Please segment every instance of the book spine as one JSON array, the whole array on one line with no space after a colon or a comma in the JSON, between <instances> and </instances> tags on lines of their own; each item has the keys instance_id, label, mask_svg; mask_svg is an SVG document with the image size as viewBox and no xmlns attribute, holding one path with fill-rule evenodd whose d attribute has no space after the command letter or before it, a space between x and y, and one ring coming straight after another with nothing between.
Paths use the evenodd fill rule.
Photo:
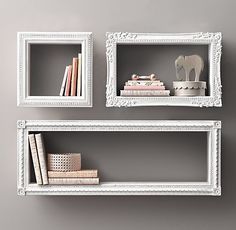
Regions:
<instances>
[{"instance_id":1,"label":"book spine","mask_svg":"<svg viewBox=\"0 0 236 230\"><path fill-rule=\"evenodd\" d=\"M56 171L48 171L48 177L51 178L93 178L98 177L98 170L81 170L79 171L62 172Z\"/></svg>"},{"instance_id":2,"label":"book spine","mask_svg":"<svg viewBox=\"0 0 236 230\"><path fill-rule=\"evenodd\" d=\"M73 58L73 63L72 72L71 87L71 94L69 95L73 96L76 96L77 77L79 76L77 75L78 69L78 58Z\"/></svg>"},{"instance_id":3,"label":"book spine","mask_svg":"<svg viewBox=\"0 0 236 230\"><path fill-rule=\"evenodd\" d=\"M77 96L81 96L81 91L82 75L82 55L80 52L78 55L78 72L77 87Z\"/></svg>"},{"instance_id":4,"label":"book spine","mask_svg":"<svg viewBox=\"0 0 236 230\"><path fill-rule=\"evenodd\" d=\"M127 86L163 86L164 84L163 82L157 81L129 81L124 84Z\"/></svg>"},{"instance_id":5,"label":"book spine","mask_svg":"<svg viewBox=\"0 0 236 230\"><path fill-rule=\"evenodd\" d=\"M64 75L62 83L60 92L60 96L63 96L65 92L66 80L67 80L68 72L68 65L65 69Z\"/></svg>"},{"instance_id":6,"label":"book spine","mask_svg":"<svg viewBox=\"0 0 236 230\"><path fill-rule=\"evenodd\" d=\"M34 167L35 175L37 184L42 185L42 179L41 175L40 168L39 160L37 150L35 138L35 135L33 134L29 134L28 139L29 137L29 142L31 151L32 159Z\"/></svg>"},{"instance_id":7,"label":"book spine","mask_svg":"<svg viewBox=\"0 0 236 230\"><path fill-rule=\"evenodd\" d=\"M35 138L38 152L39 161L41 172L43 184L48 184L47 165L46 167L46 155L43 139L41 132L40 134L35 134Z\"/></svg>"},{"instance_id":8,"label":"book spine","mask_svg":"<svg viewBox=\"0 0 236 230\"><path fill-rule=\"evenodd\" d=\"M72 67L70 64L68 67L68 74L67 79L65 92L65 96L69 96L70 94L71 83L72 71Z\"/></svg>"},{"instance_id":9,"label":"book spine","mask_svg":"<svg viewBox=\"0 0 236 230\"><path fill-rule=\"evenodd\" d=\"M56 185L56 184L61 185L76 185L74 184L79 185L95 185L99 184L99 178L49 178L49 184Z\"/></svg>"},{"instance_id":10,"label":"book spine","mask_svg":"<svg viewBox=\"0 0 236 230\"><path fill-rule=\"evenodd\" d=\"M120 91L121 95L122 96L169 96L170 92L169 90L122 90Z\"/></svg>"},{"instance_id":11,"label":"book spine","mask_svg":"<svg viewBox=\"0 0 236 230\"><path fill-rule=\"evenodd\" d=\"M138 86L124 86L124 89L127 90L165 90L165 86L142 86L136 85Z\"/></svg>"}]
</instances>

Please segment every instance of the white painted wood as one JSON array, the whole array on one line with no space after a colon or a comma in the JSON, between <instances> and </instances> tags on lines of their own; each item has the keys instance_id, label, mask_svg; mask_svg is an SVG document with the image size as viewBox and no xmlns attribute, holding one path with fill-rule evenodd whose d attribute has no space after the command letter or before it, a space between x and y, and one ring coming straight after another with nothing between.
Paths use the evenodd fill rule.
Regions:
<instances>
[{"instance_id":1,"label":"white painted wood","mask_svg":"<svg viewBox=\"0 0 236 230\"><path fill-rule=\"evenodd\" d=\"M17 124L17 136L18 176L18 195L210 195L217 196L221 195L221 183L220 179L221 175L221 163L220 159L221 151L221 121L191 120L63 120L19 120ZM101 131L126 131L139 132L143 131L162 132L169 132L173 131L180 132L207 132L208 144L207 163L208 167L207 182L108 182L93 186L73 186L47 185L41 186L29 183L29 168L28 135L31 131L35 132L44 131L88 131L92 132Z\"/></svg>"},{"instance_id":2,"label":"white painted wood","mask_svg":"<svg viewBox=\"0 0 236 230\"><path fill-rule=\"evenodd\" d=\"M18 50L17 59L17 106L34 107L92 107L92 77L93 48L92 33L90 32L18 32L17 43L17 52ZM71 97L51 96L29 96L30 76L29 77L30 70L30 56L29 54L30 44L81 44L82 48L82 80L83 84L82 87L83 95L79 97Z\"/></svg>"},{"instance_id":3,"label":"white painted wood","mask_svg":"<svg viewBox=\"0 0 236 230\"><path fill-rule=\"evenodd\" d=\"M222 34L218 32L216 33L205 33L201 32L195 33L139 33L117 32L108 32L107 35L106 47L107 65L107 79L106 102L106 107L119 107L124 106L128 107L135 106L191 106L204 107L202 106L211 107L213 106L222 107L221 93L221 82L220 71L221 53L222 47L221 42L222 38ZM174 96L168 97L127 97L117 96L117 59L116 50L118 44L151 44L166 45L171 44L180 45L209 45L209 84L210 88L209 90L210 96L185 97L178 97Z\"/></svg>"}]
</instances>

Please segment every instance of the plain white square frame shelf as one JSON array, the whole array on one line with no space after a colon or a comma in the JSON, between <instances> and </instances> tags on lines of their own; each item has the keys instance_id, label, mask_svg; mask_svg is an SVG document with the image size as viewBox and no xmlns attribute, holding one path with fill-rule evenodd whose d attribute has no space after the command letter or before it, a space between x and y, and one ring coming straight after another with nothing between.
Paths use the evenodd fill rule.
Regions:
<instances>
[{"instance_id":1,"label":"plain white square frame shelf","mask_svg":"<svg viewBox=\"0 0 236 230\"><path fill-rule=\"evenodd\" d=\"M202 106L210 107L214 106L221 107L222 105L221 94L221 80L220 73L221 51L222 47L221 43L222 37L221 33L205 33L201 32L195 33L139 33L117 32L108 32L107 35L106 47L107 65L107 79L106 102L106 107L119 107L124 106L128 107L135 106L195 106L204 107ZM208 45L209 83L210 87L209 92L209 96L187 97L179 97L175 96L165 97L123 97L117 95L117 47L119 44L152 45Z\"/></svg>"},{"instance_id":2,"label":"plain white square frame shelf","mask_svg":"<svg viewBox=\"0 0 236 230\"><path fill-rule=\"evenodd\" d=\"M17 91L17 106L38 107L92 107L92 75L93 49L92 32L18 32L17 47ZM44 44L49 45L58 44L69 45L81 45L82 55L82 96L70 96L66 97L58 96L30 96L30 46L34 44Z\"/></svg>"},{"instance_id":3,"label":"plain white square frame shelf","mask_svg":"<svg viewBox=\"0 0 236 230\"><path fill-rule=\"evenodd\" d=\"M63 120L19 120L17 124L17 145L18 167L17 190L19 195L202 195L221 196L221 121L191 120ZM29 132L40 132L43 131L67 131L80 132L84 131L95 132L99 131L106 132L117 132L121 131L130 132L207 132L207 178L205 182L141 182L102 182L98 185L42 185L38 185L34 183L30 183L29 154L29 149L28 136Z\"/></svg>"}]
</instances>

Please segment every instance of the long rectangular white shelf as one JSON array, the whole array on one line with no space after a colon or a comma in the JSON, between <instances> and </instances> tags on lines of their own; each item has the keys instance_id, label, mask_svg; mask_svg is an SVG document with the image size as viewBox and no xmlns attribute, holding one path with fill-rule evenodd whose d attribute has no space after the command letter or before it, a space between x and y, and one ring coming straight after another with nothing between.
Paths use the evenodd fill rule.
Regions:
<instances>
[{"instance_id":1,"label":"long rectangular white shelf","mask_svg":"<svg viewBox=\"0 0 236 230\"><path fill-rule=\"evenodd\" d=\"M17 151L18 159L18 180L17 190L19 195L210 195L217 196L221 195L221 121L191 120L60 120L21 120L17 122L18 143ZM55 131L78 132L86 131L93 132L101 131L106 132L117 132L121 131L130 132L206 132L208 141L207 164L207 180L203 182L189 181L191 182L157 182L153 181L127 182L102 182L98 185L38 185L30 181L29 150L28 136L29 132L41 132L46 131L54 132Z\"/></svg>"}]
</instances>

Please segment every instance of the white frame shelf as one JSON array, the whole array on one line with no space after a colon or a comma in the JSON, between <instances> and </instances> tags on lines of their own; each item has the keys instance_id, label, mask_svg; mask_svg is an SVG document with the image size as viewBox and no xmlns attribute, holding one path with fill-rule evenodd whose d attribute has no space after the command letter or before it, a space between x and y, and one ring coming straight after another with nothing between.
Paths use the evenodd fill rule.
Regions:
<instances>
[{"instance_id":1,"label":"white frame shelf","mask_svg":"<svg viewBox=\"0 0 236 230\"><path fill-rule=\"evenodd\" d=\"M93 97L92 92L92 75L93 49L92 32L18 32L17 37L17 106L36 107L92 107L92 101ZM77 44L81 45L82 55L82 83L83 81L82 89L83 95L78 97L78 96L63 97L61 96L30 96L30 87L29 83L30 79L30 75L29 71L30 67L30 44Z\"/></svg>"},{"instance_id":2,"label":"white frame shelf","mask_svg":"<svg viewBox=\"0 0 236 230\"><path fill-rule=\"evenodd\" d=\"M220 67L222 47L221 43L222 39L222 35L220 32L214 33L205 33L201 32L195 33L140 33L118 32L108 32L107 35L106 47L107 65L107 79L106 102L106 107L119 107L124 106L128 107L137 106L191 106L204 107L202 106L210 107L214 106L218 107L222 107L221 92L221 86ZM149 44L156 45L208 45L209 73L209 82L210 88L209 90L210 96L185 97L172 96L168 97L123 97L117 95L117 46L122 44L151 45Z\"/></svg>"},{"instance_id":3,"label":"white frame shelf","mask_svg":"<svg viewBox=\"0 0 236 230\"><path fill-rule=\"evenodd\" d=\"M66 120L62 121L54 120L19 120L17 124L17 133L18 179L17 190L19 195L204 195L221 196L221 121L191 120ZM98 185L89 185L85 186L81 185L62 185L45 185L41 186L36 184L31 184L29 180L29 153L28 132L38 132L39 131L88 131L92 132L101 131L107 131L146 132L207 132L208 145L207 162L208 167L207 174L207 181L203 182L117 182L102 182Z\"/></svg>"}]
</instances>

